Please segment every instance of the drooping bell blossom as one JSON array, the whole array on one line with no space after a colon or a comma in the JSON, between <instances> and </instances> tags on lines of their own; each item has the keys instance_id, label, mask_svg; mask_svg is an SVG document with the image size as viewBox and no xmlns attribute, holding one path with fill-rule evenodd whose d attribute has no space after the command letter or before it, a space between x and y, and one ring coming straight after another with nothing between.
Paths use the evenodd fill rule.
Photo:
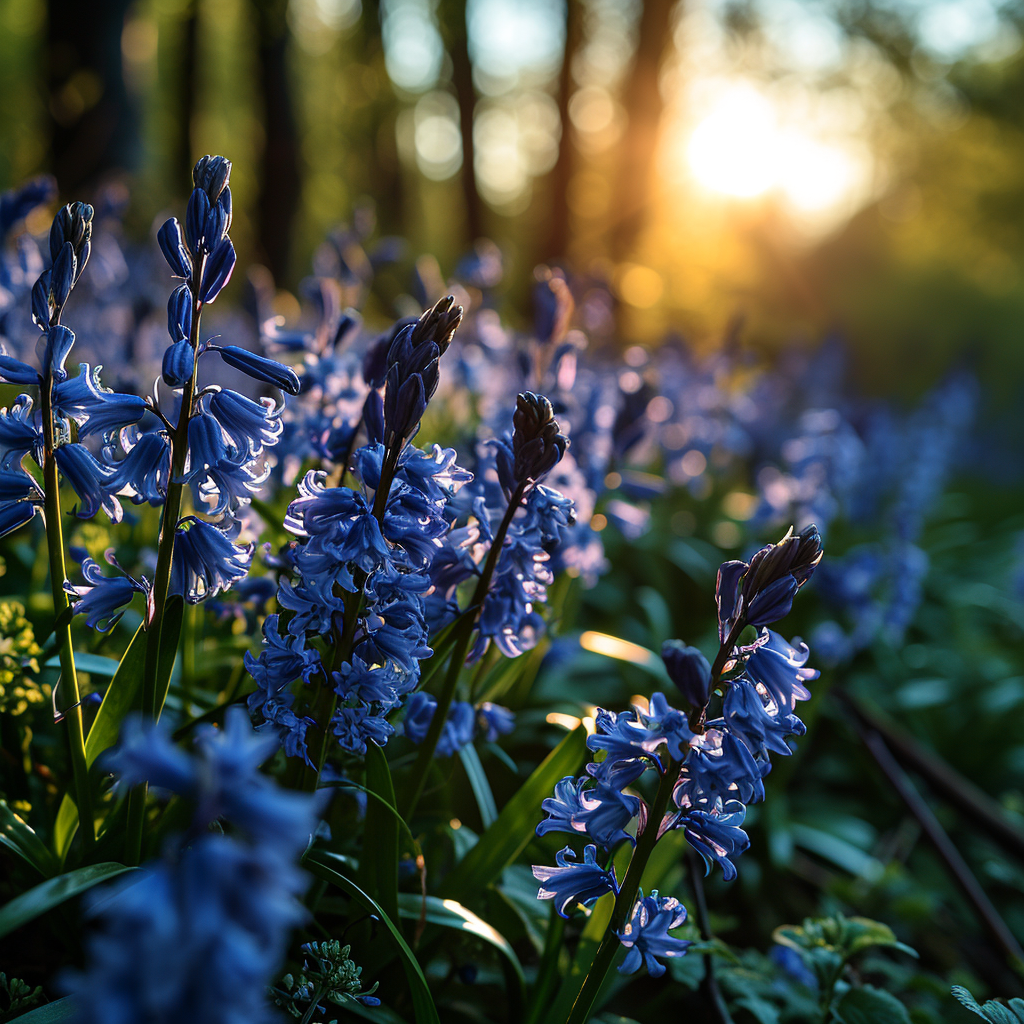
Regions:
<instances>
[{"instance_id":1,"label":"drooping bell blossom","mask_svg":"<svg viewBox=\"0 0 1024 1024\"><path fill-rule=\"evenodd\" d=\"M86 625L101 632L108 632L119 620L125 608L136 593L147 593L149 588L147 580L138 581L124 573L113 576L105 575L97 562L88 556L81 561L81 570L85 585L75 585L65 580L64 589L73 603L74 614L86 615ZM113 557L113 548L106 552L108 562L118 568Z\"/></svg>"},{"instance_id":2,"label":"drooping bell blossom","mask_svg":"<svg viewBox=\"0 0 1024 1024\"><path fill-rule=\"evenodd\" d=\"M188 603L195 604L226 590L247 574L254 549L253 545L236 546L230 537L236 525L231 519L217 526L193 516L186 516L178 522L172 565L170 592L184 597Z\"/></svg>"},{"instance_id":3,"label":"drooping bell blossom","mask_svg":"<svg viewBox=\"0 0 1024 1024\"><path fill-rule=\"evenodd\" d=\"M556 854L556 867L533 866L533 876L542 884L538 894L538 899L553 899L556 911L562 918L568 918L567 909L578 904L588 906L606 893L619 891L613 868L606 870L596 863L597 847L592 844L585 847L582 861L577 860L573 849L567 846Z\"/></svg>"},{"instance_id":4,"label":"drooping bell blossom","mask_svg":"<svg viewBox=\"0 0 1024 1024\"><path fill-rule=\"evenodd\" d=\"M667 967L656 958L674 958L683 956L691 945L691 941L671 937L668 932L683 925L687 918L686 908L673 897L661 897L656 889L646 898L641 889L631 916L622 930L616 933L628 952L618 971L627 974L635 973L643 963L651 977L656 978L664 974Z\"/></svg>"}]
</instances>

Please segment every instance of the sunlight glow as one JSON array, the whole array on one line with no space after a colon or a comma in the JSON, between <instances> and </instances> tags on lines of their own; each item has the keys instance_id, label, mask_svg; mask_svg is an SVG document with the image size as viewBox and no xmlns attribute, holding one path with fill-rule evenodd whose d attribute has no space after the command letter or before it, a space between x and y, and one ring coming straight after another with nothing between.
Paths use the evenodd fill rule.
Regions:
<instances>
[{"instance_id":1,"label":"sunlight glow","mask_svg":"<svg viewBox=\"0 0 1024 1024\"><path fill-rule=\"evenodd\" d=\"M687 161L696 179L707 189L739 198L751 199L775 191L781 194L791 208L800 213L817 213L843 204L858 187L861 170L849 152L836 145L816 139L804 131L781 123L780 112L770 100L748 84L737 84L728 89L694 130L686 148Z\"/></svg>"}]
</instances>

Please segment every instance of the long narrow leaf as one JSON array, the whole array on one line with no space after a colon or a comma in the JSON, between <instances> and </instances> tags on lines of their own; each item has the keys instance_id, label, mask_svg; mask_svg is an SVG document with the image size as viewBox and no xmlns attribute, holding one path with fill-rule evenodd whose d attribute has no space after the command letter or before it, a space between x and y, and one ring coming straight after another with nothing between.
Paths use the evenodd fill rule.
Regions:
<instances>
[{"instance_id":1,"label":"long narrow leaf","mask_svg":"<svg viewBox=\"0 0 1024 1024\"><path fill-rule=\"evenodd\" d=\"M107 677L113 677L116 673L120 663L115 659L93 654L75 654L75 665L77 670L82 673ZM59 656L54 656L45 663L47 667L60 668L60 661Z\"/></svg>"},{"instance_id":2,"label":"long narrow leaf","mask_svg":"<svg viewBox=\"0 0 1024 1024\"><path fill-rule=\"evenodd\" d=\"M30 826L25 822L10 808L5 800L0 800L0 845L5 846L45 877L55 874L59 866L54 856Z\"/></svg>"},{"instance_id":3,"label":"long narrow leaf","mask_svg":"<svg viewBox=\"0 0 1024 1024\"><path fill-rule=\"evenodd\" d=\"M0 909L0 937L5 936L19 927L75 896L106 880L135 869L113 862L107 862L81 868L43 882L10 901Z\"/></svg>"},{"instance_id":4,"label":"long narrow leaf","mask_svg":"<svg viewBox=\"0 0 1024 1024\"><path fill-rule=\"evenodd\" d=\"M476 748L471 743L459 748L458 752L472 789L480 812L482 822L485 830L491 826L497 818L497 809L491 788Z\"/></svg>"},{"instance_id":5,"label":"long narrow leaf","mask_svg":"<svg viewBox=\"0 0 1024 1024\"><path fill-rule=\"evenodd\" d=\"M507 968L508 992L511 1005L509 1018L518 1021L525 998L525 979L522 967L512 947L505 937L492 926L468 909L455 901L431 896L424 897L403 893L398 896L399 914L406 919L420 920L425 901L425 918L430 923L474 935L495 948L502 954Z\"/></svg>"},{"instance_id":6,"label":"long narrow leaf","mask_svg":"<svg viewBox=\"0 0 1024 1024\"><path fill-rule=\"evenodd\" d=\"M586 751L586 731L581 725L567 735L530 776L500 812L497 819L486 831L460 864L458 870L448 876L441 888L441 895L465 903L467 894L479 896L486 887L498 880L506 867L514 861L527 846L541 817L540 804L553 790L555 783L565 776L577 774Z\"/></svg>"},{"instance_id":7,"label":"long narrow leaf","mask_svg":"<svg viewBox=\"0 0 1024 1024\"><path fill-rule=\"evenodd\" d=\"M367 789L381 799L367 802L364 832L364 848L360 863L359 879L362 885L380 904L392 920L398 920L398 862L399 856L398 823L394 814L389 813L396 803L394 788L386 756L382 748L370 739L367 743L365 762Z\"/></svg>"},{"instance_id":8,"label":"long narrow leaf","mask_svg":"<svg viewBox=\"0 0 1024 1024\"><path fill-rule=\"evenodd\" d=\"M140 626L125 653L112 679L86 739L86 762L91 766L99 755L115 743L125 716L134 708L140 708L139 689L144 670L146 639L145 630ZM169 680L177 651L182 619L183 601L172 601L167 604L163 626L163 639L160 662L160 679ZM59 856L65 857L78 825L78 810L69 797L65 796L59 808L54 830L54 844Z\"/></svg>"},{"instance_id":9,"label":"long narrow leaf","mask_svg":"<svg viewBox=\"0 0 1024 1024\"><path fill-rule=\"evenodd\" d=\"M76 1007L70 997L65 997L32 1010L13 1019L9 1024L55 1024L72 1019L76 1011Z\"/></svg>"},{"instance_id":10,"label":"long narrow leaf","mask_svg":"<svg viewBox=\"0 0 1024 1024\"><path fill-rule=\"evenodd\" d=\"M441 1024L422 969L397 926L378 903L338 870L344 863L337 856L326 851L314 850L304 856L303 863L311 873L343 890L369 913L377 916L389 931L397 947L409 983L417 1024Z\"/></svg>"}]
</instances>

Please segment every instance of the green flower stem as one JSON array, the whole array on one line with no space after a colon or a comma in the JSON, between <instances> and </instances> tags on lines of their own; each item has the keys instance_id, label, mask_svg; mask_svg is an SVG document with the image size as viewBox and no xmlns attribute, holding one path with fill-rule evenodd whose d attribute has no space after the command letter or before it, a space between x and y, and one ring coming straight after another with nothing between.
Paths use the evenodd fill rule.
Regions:
<instances>
[{"instance_id":1,"label":"green flower stem","mask_svg":"<svg viewBox=\"0 0 1024 1024\"><path fill-rule=\"evenodd\" d=\"M80 689L75 665L69 617L66 613L70 602L64 588L66 569L62 529L58 471L55 454L55 437L52 400L52 374L47 366L40 397L44 439L43 471L45 523L54 611L57 622L55 630L61 668L60 686L70 703L63 716L66 723L73 777L73 784L80 825L86 846L90 847L95 842L95 822L89 785Z\"/></svg>"},{"instance_id":2,"label":"green flower stem","mask_svg":"<svg viewBox=\"0 0 1024 1024\"><path fill-rule=\"evenodd\" d=\"M154 721L158 720L167 695L169 680L162 683L159 677L160 651L163 638L162 625L170 585L176 529L180 518L184 486L180 481L184 472L188 449L188 426L192 415L196 385L199 334L202 306L199 292L206 260L205 254L196 263L189 286L192 297L192 311L189 340L193 350L193 371L184 387L177 425L170 431L171 453L171 470L162 512L158 546L157 565L146 614L147 636L143 680L143 714ZM140 862L147 786L143 784L130 791L126 837L126 864L136 865Z\"/></svg>"},{"instance_id":3,"label":"green flower stem","mask_svg":"<svg viewBox=\"0 0 1024 1024\"><path fill-rule=\"evenodd\" d=\"M566 921L555 910L552 905L551 918L545 940L545 945L536 982L531 993L530 1006L526 1024L538 1024L550 1007L550 1000L559 977L558 970L559 957L562 949Z\"/></svg>"},{"instance_id":4,"label":"green flower stem","mask_svg":"<svg viewBox=\"0 0 1024 1024\"><path fill-rule=\"evenodd\" d=\"M428 732L420 747L408 781L408 791L402 811L405 820L410 820L420 798L434 753L444 727L454 696L458 680L471 644L473 631L489 589L506 536L516 511L520 508L527 486L525 481L518 485L510 500L504 516L492 543L470 603L471 612L460 621L452 655Z\"/></svg>"},{"instance_id":5,"label":"green flower stem","mask_svg":"<svg viewBox=\"0 0 1024 1024\"><path fill-rule=\"evenodd\" d=\"M313 767L302 765L297 787L308 792L315 791L327 754L330 725L338 705L338 695L333 685L333 675L343 664L351 659L356 629L363 605L365 577L361 581L356 592L344 592L344 627L339 636L336 632L332 648L332 657L326 680L318 685L311 707L318 738L314 740ZM372 513L382 528L386 505L401 453L401 444L386 450L373 506Z\"/></svg>"},{"instance_id":6,"label":"green flower stem","mask_svg":"<svg viewBox=\"0 0 1024 1024\"><path fill-rule=\"evenodd\" d=\"M617 932L621 931L630 917L641 884L643 873L659 837L658 833L682 765L682 761L671 761L662 777L648 817L647 826L638 839L624 879L615 898L615 905L610 922L580 992L573 1005L567 1024L586 1024L607 974L621 945Z\"/></svg>"},{"instance_id":7,"label":"green flower stem","mask_svg":"<svg viewBox=\"0 0 1024 1024\"><path fill-rule=\"evenodd\" d=\"M566 1024L585 1024L620 945L617 932L622 930L632 911L646 866L659 837L659 830L681 770L683 761L672 761L662 776L654 802L650 809L645 830L639 837L622 884L616 897L615 905L610 922ZM696 731L703 731L710 695L721 678L737 640L745 625L742 615L734 625L726 639L721 645L711 671L708 702L701 709L695 709L693 717L699 727ZM720 999L713 1004L721 1020L728 1020L728 1014L722 1017ZM711 982L714 986L714 976L710 973Z\"/></svg>"}]
</instances>

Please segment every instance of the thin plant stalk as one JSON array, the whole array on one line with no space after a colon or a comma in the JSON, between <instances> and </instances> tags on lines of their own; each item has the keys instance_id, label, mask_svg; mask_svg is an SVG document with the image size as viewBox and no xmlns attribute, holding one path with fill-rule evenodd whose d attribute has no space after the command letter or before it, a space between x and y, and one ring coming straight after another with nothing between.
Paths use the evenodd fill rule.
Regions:
<instances>
[{"instance_id":1,"label":"thin plant stalk","mask_svg":"<svg viewBox=\"0 0 1024 1024\"><path fill-rule=\"evenodd\" d=\"M44 438L43 470L45 523L55 619L55 636L61 668L60 685L70 702L64 716L67 727L75 797L83 838L87 847L95 842L95 824L89 782L80 690L76 671L68 610L69 600L64 588L66 569L62 529L58 471L55 454L55 437L52 400L52 371L47 365L40 398Z\"/></svg>"},{"instance_id":2,"label":"thin plant stalk","mask_svg":"<svg viewBox=\"0 0 1024 1024\"><path fill-rule=\"evenodd\" d=\"M167 693L167 685L161 683L159 676L160 654L163 637L163 619L170 586L175 538L181 511L184 486L181 480L184 473L188 449L188 429L195 397L200 323L203 304L199 295L206 259L205 255L196 261L189 286L192 297L192 310L189 340L193 350L193 371L183 389L177 424L170 432L171 452L171 468L161 519L156 570L147 610L147 635L143 680L143 715L158 721ZM130 791L126 837L126 863L133 865L140 863L147 790L145 783Z\"/></svg>"},{"instance_id":3,"label":"thin plant stalk","mask_svg":"<svg viewBox=\"0 0 1024 1024\"><path fill-rule=\"evenodd\" d=\"M423 790L428 770L447 719L461 671L470 648L473 632L491 583L512 519L521 505L528 484L525 480L519 484L513 493L499 528L496 533L470 603L471 612L460 622L450 661L429 729L419 748L409 781L410 789L402 810L404 819L409 820L414 812Z\"/></svg>"}]
</instances>

